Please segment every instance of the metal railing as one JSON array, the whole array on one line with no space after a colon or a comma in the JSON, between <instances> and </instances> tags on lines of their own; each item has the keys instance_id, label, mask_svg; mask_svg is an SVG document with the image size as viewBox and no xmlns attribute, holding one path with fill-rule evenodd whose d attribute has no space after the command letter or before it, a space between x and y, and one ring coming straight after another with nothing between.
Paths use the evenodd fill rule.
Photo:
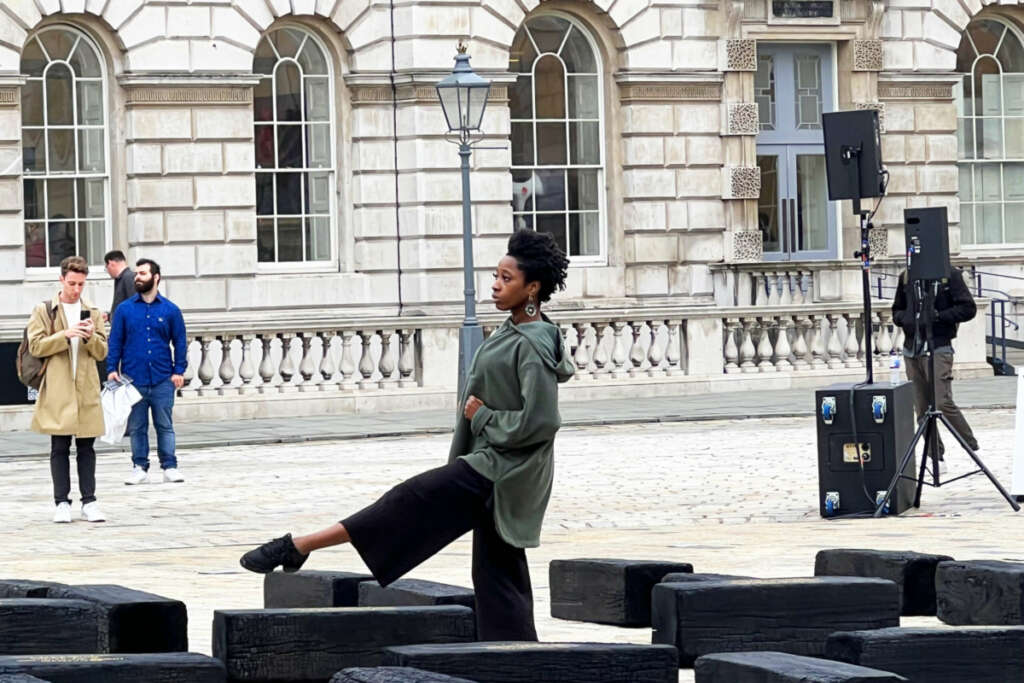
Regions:
<instances>
[{"instance_id":1,"label":"metal railing","mask_svg":"<svg viewBox=\"0 0 1024 683\"><path fill-rule=\"evenodd\" d=\"M993 367L997 375L1010 375L1015 374L1015 369L1006 361L1007 337L1007 328L1019 330L1019 325L1006 315L1006 306L1012 303L1012 296L1007 292L999 289L983 286L982 276L996 277L1024 281L1024 277L981 271L973 266L969 266L977 295L989 297L991 304L989 310L989 333L986 337L986 342L990 344L991 352L988 357L988 361Z\"/></svg>"}]
</instances>

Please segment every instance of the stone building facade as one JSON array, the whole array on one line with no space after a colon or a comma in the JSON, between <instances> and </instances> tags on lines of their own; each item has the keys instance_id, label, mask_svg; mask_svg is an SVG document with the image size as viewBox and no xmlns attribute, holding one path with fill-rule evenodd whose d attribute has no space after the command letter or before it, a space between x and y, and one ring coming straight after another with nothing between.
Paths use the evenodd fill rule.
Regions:
<instances>
[{"instance_id":1,"label":"stone building facade","mask_svg":"<svg viewBox=\"0 0 1024 683\"><path fill-rule=\"evenodd\" d=\"M902 252L902 209L914 206L948 206L952 252L1012 273L1021 260L1024 172L1016 162L1024 89L1019 80L1024 3L974 0L720 0L469 0L434 4L362 0L4 0L0 5L0 327L6 340L17 337L29 307L52 292L56 262L75 250L95 261L110 247L161 262L168 294L197 326L354 317L455 316L461 309L461 191L456 150L449 142L433 85L450 71L457 41L466 39L474 69L492 81L481 146L472 157L472 194L478 290L486 300L491 270L514 226L554 232L574 261L568 289L556 302L561 310L616 310L644 320L648 310L695 307L718 311L717 348L733 307L855 301L860 297L857 225L847 203L828 203L824 184L820 112L856 108L879 109L890 182L870 239L877 252L893 258ZM103 304L110 284L95 276L94 298ZM729 364L727 338L716 371Z\"/></svg>"}]
</instances>

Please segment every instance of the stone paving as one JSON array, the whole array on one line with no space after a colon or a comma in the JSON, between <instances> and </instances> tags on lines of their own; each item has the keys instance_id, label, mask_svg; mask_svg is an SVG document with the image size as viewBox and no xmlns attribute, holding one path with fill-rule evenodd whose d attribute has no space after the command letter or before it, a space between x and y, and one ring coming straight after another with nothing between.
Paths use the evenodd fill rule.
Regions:
<instances>
[{"instance_id":1,"label":"stone paving","mask_svg":"<svg viewBox=\"0 0 1024 683\"><path fill-rule=\"evenodd\" d=\"M983 477L976 476L937 490L926 488L922 508L897 518L824 521L817 516L814 418L792 417L564 428L558 439L556 481L541 548L529 551L540 636L550 640L649 642L649 629L624 629L555 620L550 617L546 566L551 559L594 556L691 561L697 570L771 577L811 575L815 551L829 547L871 547L948 553L960 559L1024 559L1024 525ZM44 459L0 460L0 514L3 518L1 576L81 583L113 582L185 600L189 608L191 649L210 653L213 609L262 607L261 577L240 570L236 557L253 545L288 530L306 531L318 528L369 502L397 481L444 461L449 436L430 434L410 437L190 450L180 453L186 484L121 485L130 463L122 454L101 455L98 464L99 498L111 521L101 524L56 525L50 522L49 475ZM1010 482L1013 414L1010 410L968 411L968 417L983 444L983 458L1006 486ZM470 586L468 536L414 571L416 577ZM343 547L315 553L306 568L363 570L352 548ZM966 454L950 457L950 475L969 470ZM692 681L692 671L682 671L680 681Z\"/></svg>"}]
</instances>

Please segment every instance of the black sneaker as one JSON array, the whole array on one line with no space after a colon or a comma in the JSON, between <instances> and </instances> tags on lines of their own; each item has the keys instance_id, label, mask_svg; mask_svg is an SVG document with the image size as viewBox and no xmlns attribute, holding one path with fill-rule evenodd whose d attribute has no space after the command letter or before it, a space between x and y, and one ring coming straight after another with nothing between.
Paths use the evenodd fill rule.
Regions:
<instances>
[{"instance_id":1,"label":"black sneaker","mask_svg":"<svg viewBox=\"0 0 1024 683\"><path fill-rule=\"evenodd\" d=\"M309 556L302 554L293 545L291 534L286 534L285 536L274 539L244 554L240 559L241 566L250 571L258 573L271 573L277 566L281 565L284 572L291 573L298 571Z\"/></svg>"}]
</instances>

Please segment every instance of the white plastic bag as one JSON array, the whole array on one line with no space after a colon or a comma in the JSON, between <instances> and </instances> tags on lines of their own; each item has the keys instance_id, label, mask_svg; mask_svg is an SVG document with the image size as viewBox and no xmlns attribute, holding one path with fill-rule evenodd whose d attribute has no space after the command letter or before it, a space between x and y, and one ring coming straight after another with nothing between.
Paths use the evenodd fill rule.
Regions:
<instances>
[{"instance_id":1,"label":"white plastic bag","mask_svg":"<svg viewBox=\"0 0 1024 683\"><path fill-rule=\"evenodd\" d=\"M126 431L128 421L133 405L141 399L141 395L127 379L123 377L118 381L109 381L104 383L104 387L101 393L101 403L104 415L105 427L105 432L103 436L99 437L101 441L113 445L119 444Z\"/></svg>"}]
</instances>

